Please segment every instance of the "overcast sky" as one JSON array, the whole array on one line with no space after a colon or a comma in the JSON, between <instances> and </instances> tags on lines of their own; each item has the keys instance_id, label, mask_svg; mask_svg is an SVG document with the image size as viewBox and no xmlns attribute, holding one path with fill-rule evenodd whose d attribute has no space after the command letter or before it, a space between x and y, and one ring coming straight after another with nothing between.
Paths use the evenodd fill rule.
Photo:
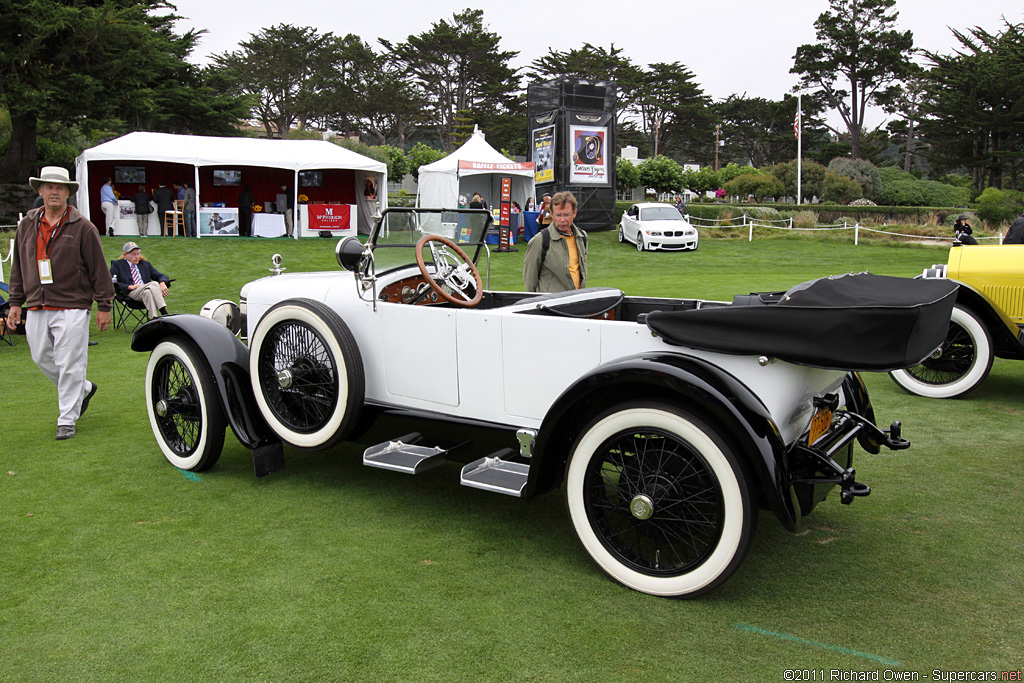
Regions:
<instances>
[{"instance_id":1,"label":"overcast sky","mask_svg":"<svg viewBox=\"0 0 1024 683\"><path fill-rule=\"evenodd\" d=\"M488 29L502 36L500 49L520 53L514 65L525 66L552 48L562 51L580 47L585 42L606 48L614 42L635 64L678 61L690 68L707 94L717 99L742 93L777 100L792 89L798 79L789 72L797 46L815 41L813 21L830 6L827 0L666 0L563 2L548 0L506 0L502 2L425 2L421 0L386 0L380 3L315 0L248 0L242 4L196 0L171 0L185 19L179 23L179 30L194 28L207 30L192 60L204 64L210 54L236 50L239 42L266 27L281 23L309 26L343 35L352 32L379 50L378 36L396 42L429 29L432 24L470 6L482 9ZM995 0L897 0L900 30L912 30L917 47L941 53L951 53L957 44L949 28L964 30L979 26L994 33L1001 29L1003 15L1012 23L1024 20L1024 4Z\"/></svg>"}]
</instances>

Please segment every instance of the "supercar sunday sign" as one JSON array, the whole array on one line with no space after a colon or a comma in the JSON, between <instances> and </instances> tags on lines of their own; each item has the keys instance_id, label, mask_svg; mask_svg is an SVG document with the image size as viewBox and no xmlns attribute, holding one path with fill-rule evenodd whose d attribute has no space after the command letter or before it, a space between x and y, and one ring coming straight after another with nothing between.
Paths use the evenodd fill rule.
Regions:
<instances>
[{"instance_id":1,"label":"supercar sunday sign","mask_svg":"<svg viewBox=\"0 0 1024 683\"><path fill-rule=\"evenodd\" d=\"M551 125L533 130L533 158L536 165L535 174L535 184L549 183L554 181L554 162L555 126Z\"/></svg>"},{"instance_id":2,"label":"supercar sunday sign","mask_svg":"<svg viewBox=\"0 0 1024 683\"><path fill-rule=\"evenodd\" d=\"M609 185L609 175L607 149L608 128L604 126L591 126L569 125L569 139L572 151L570 164L569 185Z\"/></svg>"}]
</instances>

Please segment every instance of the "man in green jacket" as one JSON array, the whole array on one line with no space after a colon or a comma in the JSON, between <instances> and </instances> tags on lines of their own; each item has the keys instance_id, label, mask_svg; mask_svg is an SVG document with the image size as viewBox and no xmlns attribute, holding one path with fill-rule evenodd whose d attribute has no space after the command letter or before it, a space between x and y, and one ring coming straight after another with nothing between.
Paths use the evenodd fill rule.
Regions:
<instances>
[{"instance_id":1,"label":"man in green jacket","mask_svg":"<svg viewBox=\"0 0 1024 683\"><path fill-rule=\"evenodd\" d=\"M530 240L524 260L523 279L526 292L558 292L586 288L587 262L587 235L573 224L577 213L577 200L571 191L556 193L551 202L553 221Z\"/></svg>"},{"instance_id":2,"label":"man in green jacket","mask_svg":"<svg viewBox=\"0 0 1024 683\"><path fill-rule=\"evenodd\" d=\"M26 318L26 336L33 360L58 391L57 441L75 437L75 425L97 390L96 384L86 379L89 326L93 302L99 304L95 322L101 332L109 327L114 293L97 228L68 203L69 195L79 187L64 168L51 166L42 168L39 177L30 178L29 183L43 197L43 207L29 211L17 227L10 279L10 308L7 318L8 327L13 331L21 320L23 309L32 311Z\"/></svg>"}]
</instances>

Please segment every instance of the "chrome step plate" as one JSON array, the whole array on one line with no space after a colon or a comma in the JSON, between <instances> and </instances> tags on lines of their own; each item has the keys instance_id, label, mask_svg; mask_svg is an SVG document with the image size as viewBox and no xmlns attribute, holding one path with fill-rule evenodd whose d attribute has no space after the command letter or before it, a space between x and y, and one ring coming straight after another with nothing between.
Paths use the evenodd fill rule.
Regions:
<instances>
[{"instance_id":1,"label":"chrome step plate","mask_svg":"<svg viewBox=\"0 0 1024 683\"><path fill-rule=\"evenodd\" d=\"M411 474L418 474L443 464L448 450L440 447L425 446L416 444L420 437L419 433L414 433L367 448L364 452L363 461L365 465Z\"/></svg>"},{"instance_id":2,"label":"chrome step plate","mask_svg":"<svg viewBox=\"0 0 1024 683\"><path fill-rule=\"evenodd\" d=\"M507 461L498 456L512 453L511 449L505 450L477 460L464 466L461 473L460 481L462 485L512 496L520 497L528 480L529 464Z\"/></svg>"}]
</instances>

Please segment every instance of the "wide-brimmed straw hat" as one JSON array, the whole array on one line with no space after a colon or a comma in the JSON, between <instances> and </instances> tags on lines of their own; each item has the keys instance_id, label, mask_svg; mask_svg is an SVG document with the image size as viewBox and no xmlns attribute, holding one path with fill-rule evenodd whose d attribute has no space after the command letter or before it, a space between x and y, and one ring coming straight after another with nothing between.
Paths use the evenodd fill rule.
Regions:
<instances>
[{"instance_id":1,"label":"wide-brimmed straw hat","mask_svg":"<svg viewBox=\"0 0 1024 683\"><path fill-rule=\"evenodd\" d=\"M30 177L29 182L30 186L37 191L43 183L53 183L62 184L68 187L70 192L75 192L78 188L80 184L76 181L70 180L69 172L65 168L56 166L47 166L42 168L39 177Z\"/></svg>"}]
</instances>

